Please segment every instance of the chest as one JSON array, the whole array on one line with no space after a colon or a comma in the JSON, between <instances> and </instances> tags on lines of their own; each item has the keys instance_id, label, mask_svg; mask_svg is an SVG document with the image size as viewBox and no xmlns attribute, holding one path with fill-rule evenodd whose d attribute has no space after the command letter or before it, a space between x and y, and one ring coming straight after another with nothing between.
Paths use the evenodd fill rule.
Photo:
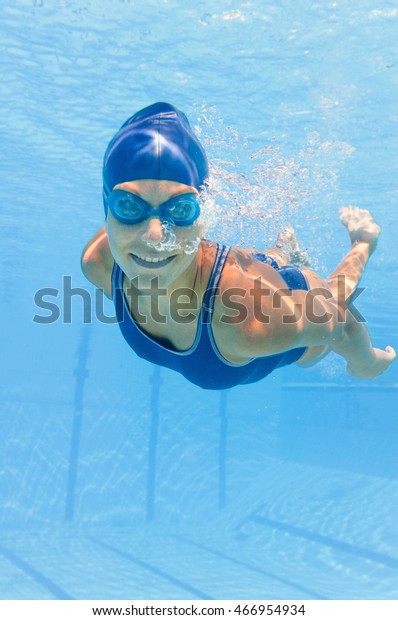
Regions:
<instances>
[{"instance_id":1,"label":"chest","mask_svg":"<svg viewBox=\"0 0 398 620\"><path fill-rule=\"evenodd\" d=\"M179 307L170 312L167 307L159 306L149 302L139 304L136 298L131 299L128 305L128 310L137 328L156 343L172 351L187 351L193 347L195 342L199 342L204 330L209 330L213 342L213 346L226 361L233 364L245 364L250 360L245 357L237 356L234 345L234 326L226 324L219 320L221 313L221 302L218 296L214 300L214 312L211 318L210 328L203 321L204 317L203 300L203 293L198 298L198 304L194 305L192 301L188 309L188 299L185 308ZM125 295L125 304L127 300Z\"/></svg>"},{"instance_id":2,"label":"chest","mask_svg":"<svg viewBox=\"0 0 398 620\"><path fill-rule=\"evenodd\" d=\"M175 291L161 298L152 297L148 295L143 296L132 292L125 275L123 281L124 307L133 320L136 328L156 343L172 351L184 352L190 350L197 341L197 344L206 329L209 333L214 347L226 361L235 364L247 363L247 359L237 355L234 340L236 325L224 322L220 318L223 314L223 306L220 293L214 296L214 306L209 329L203 321L205 312L204 305L208 305L209 301L208 294L210 289L214 292L214 283L212 271L215 257L212 253L207 261L202 261L200 275L196 280L193 288L185 287L179 289L179 296ZM227 270L223 269L219 275L218 283L222 292L222 281Z\"/></svg>"},{"instance_id":3,"label":"chest","mask_svg":"<svg viewBox=\"0 0 398 620\"><path fill-rule=\"evenodd\" d=\"M147 303L139 306L139 310L130 307L130 313L135 322L144 333L160 344L172 350L181 351L190 349L194 344L198 328L200 317L200 307L187 310L183 310L174 308L157 307L153 304Z\"/></svg>"},{"instance_id":4,"label":"chest","mask_svg":"<svg viewBox=\"0 0 398 620\"><path fill-rule=\"evenodd\" d=\"M200 327L203 298L206 288L199 280L193 288L184 287L164 296L157 296L143 295L133 291L128 285L128 281L125 277L123 283L124 305L126 310L134 321L136 327L147 336L159 344L173 351L185 351L191 348L195 342Z\"/></svg>"}]
</instances>

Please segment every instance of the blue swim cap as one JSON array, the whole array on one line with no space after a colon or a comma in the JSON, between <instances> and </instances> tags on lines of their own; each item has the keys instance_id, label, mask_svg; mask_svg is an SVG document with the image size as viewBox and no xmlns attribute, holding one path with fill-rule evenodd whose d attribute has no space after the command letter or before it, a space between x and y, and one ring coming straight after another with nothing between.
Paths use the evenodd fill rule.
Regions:
<instances>
[{"instance_id":1,"label":"blue swim cap","mask_svg":"<svg viewBox=\"0 0 398 620\"><path fill-rule=\"evenodd\" d=\"M183 113L170 104L159 102L140 110L125 122L109 144L104 156L103 169L103 191L105 215L107 214L107 199L114 186L120 183L142 179L151 179L175 181L194 187L199 190L208 176L208 165L206 155L202 146L192 131L187 118Z\"/></svg>"}]
</instances>

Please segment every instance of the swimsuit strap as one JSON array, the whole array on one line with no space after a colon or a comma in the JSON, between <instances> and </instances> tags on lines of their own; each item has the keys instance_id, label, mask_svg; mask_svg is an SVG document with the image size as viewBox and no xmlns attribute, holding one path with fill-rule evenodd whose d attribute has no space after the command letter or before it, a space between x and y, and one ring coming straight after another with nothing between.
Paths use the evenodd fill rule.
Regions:
<instances>
[{"instance_id":1,"label":"swimsuit strap","mask_svg":"<svg viewBox=\"0 0 398 620\"><path fill-rule=\"evenodd\" d=\"M230 250L230 246L225 246L221 244L217 244L216 256L214 261L212 270L202 303L202 323L210 323L214 308L215 298L218 293L218 286L228 254Z\"/></svg>"}]
</instances>

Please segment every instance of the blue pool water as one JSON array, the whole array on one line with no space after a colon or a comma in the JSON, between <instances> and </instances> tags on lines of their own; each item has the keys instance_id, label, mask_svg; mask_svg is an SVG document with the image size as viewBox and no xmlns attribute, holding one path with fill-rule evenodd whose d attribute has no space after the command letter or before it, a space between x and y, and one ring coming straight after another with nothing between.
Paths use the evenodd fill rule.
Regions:
<instances>
[{"instance_id":1,"label":"blue pool water","mask_svg":"<svg viewBox=\"0 0 398 620\"><path fill-rule=\"evenodd\" d=\"M89 319L77 294L69 318L63 282L94 292L79 270L80 252L102 223L101 160L106 143L124 120L136 110L155 101L166 100L188 112L212 159L216 198L224 207L218 221L208 224L213 238L265 248L283 223L291 220L316 269L325 277L348 249L348 237L338 220L338 206L353 204L370 209L384 230L376 253L370 262L357 306L366 317L375 346L398 345L396 220L398 196L398 50L398 9L395 2L362 0L347 2L205 0L196 9L186 0L5 0L0 7L0 98L2 117L0 158L2 334L0 445L0 597L4 599L267 599L398 599L398 467L397 366L370 383L348 377L342 359L330 356L314 369L285 368L260 383L221 393L204 392L168 370L156 368L133 356L115 325ZM35 307L35 292L47 287L61 315L52 325L33 321L34 314L48 315ZM232 229L227 216L236 207L229 187L246 213ZM262 213L251 216L251 200ZM109 301L103 311L112 315Z\"/></svg>"}]
</instances>

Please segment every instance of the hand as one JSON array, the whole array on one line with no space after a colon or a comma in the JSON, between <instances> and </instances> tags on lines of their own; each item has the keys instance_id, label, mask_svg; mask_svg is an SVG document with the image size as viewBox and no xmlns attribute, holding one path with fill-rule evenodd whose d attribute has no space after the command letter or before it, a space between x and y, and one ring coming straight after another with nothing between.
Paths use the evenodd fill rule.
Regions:
<instances>
[{"instance_id":1,"label":"hand","mask_svg":"<svg viewBox=\"0 0 398 620\"><path fill-rule=\"evenodd\" d=\"M395 350L391 346L387 346L385 350L374 348L373 351L373 361L369 364L363 367L357 365L347 364L347 372L352 376L364 379L371 379L383 373L397 357Z\"/></svg>"}]
</instances>

